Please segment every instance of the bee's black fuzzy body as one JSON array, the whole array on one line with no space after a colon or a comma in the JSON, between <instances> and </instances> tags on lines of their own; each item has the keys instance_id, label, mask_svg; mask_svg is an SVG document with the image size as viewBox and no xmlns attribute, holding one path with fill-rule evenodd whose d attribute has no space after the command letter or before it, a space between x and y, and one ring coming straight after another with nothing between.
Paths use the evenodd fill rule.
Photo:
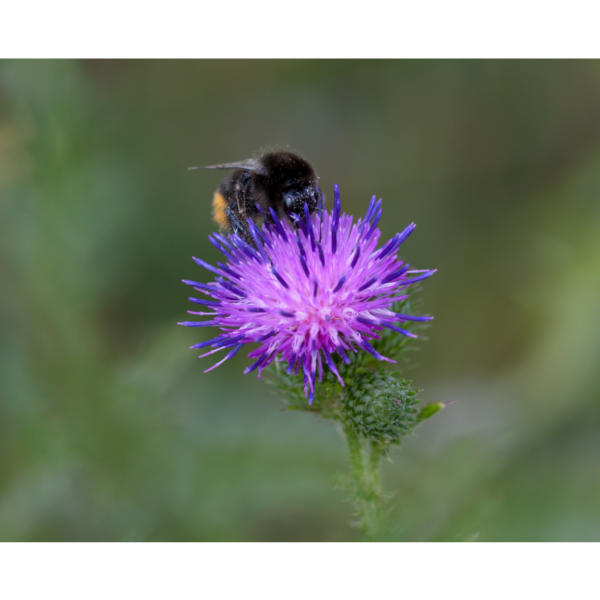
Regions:
<instances>
[{"instance_id":1,"label":"bee's black fuzzy body","mask_svg":"<svg viewBox=\"0 0 600 600\"><path fill-rule=\"evenodd\" d=\"M257 158L237 163L230 163L200 168L215 169L231 169L231 173L222 181L214 195L213 202L213 217L222 229L235 233L249 243L254 244L246 219L251 219L255 222L264 215L265 221L270 224L273 220L269 209L273 209L279 219L289 218L294 220L293 215L304 215L305 203L310 214L324 207L325 198L318 186L318 178L313 168L305 159L290 151L273 151L264 153Z\"/></svg>"}]
</instances>

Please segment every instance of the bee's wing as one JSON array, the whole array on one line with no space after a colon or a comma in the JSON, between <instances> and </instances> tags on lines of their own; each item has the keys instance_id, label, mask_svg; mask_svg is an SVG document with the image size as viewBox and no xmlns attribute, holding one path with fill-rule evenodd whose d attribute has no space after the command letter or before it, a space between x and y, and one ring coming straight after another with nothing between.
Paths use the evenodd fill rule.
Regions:
<instances>
[{"instance_id":1,"label":"bee's wing","mask_svg":"<svg viewBox=\"0 0 600 600\"><path fill-rule=\"evenodd\" d=\"M233 170L240 169L255 172L261 174L265 174L265 171L257 161L253 159L245 161L228 163L206 166L201 166L189 167L188 170L203 169L226 170Z\"/></svg>"}]
</instances>

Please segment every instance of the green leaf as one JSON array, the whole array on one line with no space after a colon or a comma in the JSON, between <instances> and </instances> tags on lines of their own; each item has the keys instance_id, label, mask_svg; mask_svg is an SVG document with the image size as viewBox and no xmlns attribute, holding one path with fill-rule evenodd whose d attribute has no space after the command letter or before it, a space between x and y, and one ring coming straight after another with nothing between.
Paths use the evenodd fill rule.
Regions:
<instances>
[{"instance_id":1,"label":"green leaf","mask_svg":"<svg viewBox=\"0 0 600 600\"><path fill-rule=\"evenodd\" d=\"M446 403L442 402L438 402L424 406L417 417L417 423L421 423L421 422L430 418L438 412L450 404L451 402Z\"/></svg>"}]
</instances>

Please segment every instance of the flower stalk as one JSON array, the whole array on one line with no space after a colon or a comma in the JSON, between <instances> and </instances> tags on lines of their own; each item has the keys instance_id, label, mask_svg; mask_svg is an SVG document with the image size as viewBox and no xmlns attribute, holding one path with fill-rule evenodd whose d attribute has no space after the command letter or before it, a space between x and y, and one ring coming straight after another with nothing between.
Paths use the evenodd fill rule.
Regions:
<instances>
[{"instance_id":1,"label":"flower stalk","mask_svg":"<svg viewBox=\"0 0 600 600\"><path fill-rule=\"evenodd\" d=\"M361 441L360 437L352 427L346 425L344 429L350 457L353 485L352 503L359 518L358 525L362 530L365 537L368 541L375 541L381 533L386 530L386 514L384 508L384 496L381 488L380 477L380 460L385 451L382 443L371 440L369 444Z\"/></svg>"}]
</instances>

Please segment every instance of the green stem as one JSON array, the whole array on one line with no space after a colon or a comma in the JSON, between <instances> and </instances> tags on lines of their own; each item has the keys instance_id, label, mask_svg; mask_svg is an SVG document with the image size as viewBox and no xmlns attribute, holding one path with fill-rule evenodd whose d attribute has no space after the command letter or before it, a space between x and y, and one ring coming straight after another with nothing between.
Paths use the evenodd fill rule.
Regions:
<instances>
[{"instance_id":1,"label":"green stem","mask_svg":"<svg viewBox=\"0 0 600 600\"><path fill-rule=\"evenodd\" d=\"M374 541L385 528L385 515L383 509L383 496L380 483L379 461L385 449L382 445L376 442L371 442L370 453L367 453L359 436L350 426L345 426L345 430L352 468L352 474L354 481L354 488L353 501L359 517L359 523L367 540Z\"/></svg>"},{"instance_id":2,"label":"green stem","mask_svg":"<svg viewBox=\"0 0 600 600\"><path fill-rule=\"evenodd\" d=\"M380 476L380 461L385 453L385 445L372 439L370 443L371 449L369 458L371 475L373 483L373 489L377 494L382 505L383 503L383 494L381 489Z\"/></svg>"}]
</instances>

